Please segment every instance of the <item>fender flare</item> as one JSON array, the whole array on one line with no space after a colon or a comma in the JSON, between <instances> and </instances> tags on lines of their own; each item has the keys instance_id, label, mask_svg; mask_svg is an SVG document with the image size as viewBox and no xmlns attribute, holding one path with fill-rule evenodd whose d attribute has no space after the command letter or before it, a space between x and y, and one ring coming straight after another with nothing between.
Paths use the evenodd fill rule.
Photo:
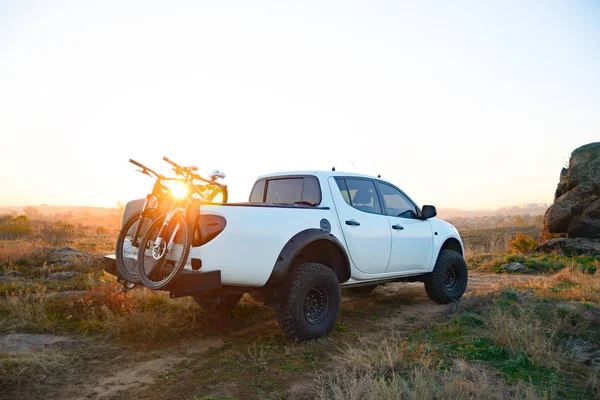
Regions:
<instances>
[{"instance_id":1,"label":"fender flare","mask_svg":"<svg viewBox=\"0 0 600 400\"><path fill-rule=\"evenodd\" d=\"M325 240L334 244L339 250L342 257L342 261L344 265L341 266L346 280L350 278L351 271L350 260L346 250L341 242L332 234L321 229L311 228L302 231L293 236L285 245L281 251L273 268L273 270L266 284L276 284L284 281L293 268L293 262L298 254L305 248L312 243L319 240ZM335 270L333 266L329 267Z\"/></svg>"}]
</instances>

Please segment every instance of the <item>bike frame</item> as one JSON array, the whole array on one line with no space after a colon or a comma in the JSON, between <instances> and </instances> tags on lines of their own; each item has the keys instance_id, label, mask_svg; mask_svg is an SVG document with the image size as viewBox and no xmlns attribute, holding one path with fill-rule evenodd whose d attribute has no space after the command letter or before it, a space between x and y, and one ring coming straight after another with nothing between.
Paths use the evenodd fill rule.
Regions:
<instances>
[{"instance_id":1,"label":"bike frame","mask_svg":"<svg viewBox=\"0 0 600 400\"><path fill-rule=\"evenodd\" d=\"M173 203L158 233L152 249L152 256L155 260L159 259L171 250L174 244L177 235L180 229L180 223L178 222L170 236L164 251L160 249L165 240L163 236L173 217L178 214L182 215L185 222L187 215L187 209L192 201L194 193L198 194L205 202L211 190L209 188L210 185L226 188L227 186L216 182L215 179L209 180L203 178L194 172L189 168L181 166L163 156L163 160L167 162L173 166L177 174L184 176L184 181L188 190L188 194L185 199L185 206L177 206L177 199L174 199ZM194 185L194 180L199 180L208 184L206 185ZM198 187L204 186L205 190L201 191ZM140 218L144 217L141 214Z\"/></svg>"},{"instance_id":2,"label":"bike frame","mask_svg":"<svg viewBox=\"0 0 600 400\"><path fill-rule=\"evenodd\" d=\"M155 175L156 180L152 190L146 197L131 241L134 248L139 238L143 220L151 200L155 199L158 208L160 204L160 198L169 190L160 182L167 181L177 180L177 178L172 178L166 177L139 163L131 159L129 161L133 164L143 169L140 172L149 176Z\"/></svg>"}]
</instances>

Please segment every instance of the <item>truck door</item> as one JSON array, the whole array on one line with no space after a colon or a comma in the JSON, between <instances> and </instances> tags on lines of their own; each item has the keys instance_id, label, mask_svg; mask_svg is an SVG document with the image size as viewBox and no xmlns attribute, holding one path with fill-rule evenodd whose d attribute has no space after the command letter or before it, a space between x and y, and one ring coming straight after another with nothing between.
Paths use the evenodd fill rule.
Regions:
<instances>
[{"instance_id":1,"label":"truck door","mask_svg":"<svg viewBox=\"0 0 600 400\"><path fill-rule=\"evenodd\" d=\"M430 222L419 218L417 208L412 201L399 190L391 185L378 181L376 184L380 195L383 201L384 212L388 215L391 232L391 240L392 246L391 255L387 272L393 272L416 273L425 271L429 268L433 255L433 237Z\"/></svg>"},{"instance_id":2,"label":"truck door","mask_svg":"<svg viewBox=\"0 0 600 400\"><path fill-rule=\"evenodd\" d=\"M383 212L374 181L367 178L356 178L330 177L329 184L334 200L337 213L348 250L353 263L362 273L373 274L386 272L390 258L391 246L391 230L388 217Z\"/></svg>"}]
</instances>

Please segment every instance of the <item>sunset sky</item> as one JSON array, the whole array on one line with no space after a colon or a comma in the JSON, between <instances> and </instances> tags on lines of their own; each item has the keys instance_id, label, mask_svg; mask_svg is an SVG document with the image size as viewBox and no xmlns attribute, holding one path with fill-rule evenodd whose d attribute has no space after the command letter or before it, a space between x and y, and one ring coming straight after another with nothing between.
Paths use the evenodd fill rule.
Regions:
<instances>
[{"instance_id":1,"label":"sunset sky","mask_svg":"<svg viewBox=\"0 0 600 400\"><path fill-rule=\"evenodd\" d=\"M467 209L492 208L530 202L551 202L561 169L574 148L600 139L600 2L591 1L436 1L432 2L398 1L188 1L95 1L0 1L0 206L51 204L113 206L116 202L141 197L147 192L152 180L137 173L127 161L130 157L166 172L163 154L181 163L196 164L205 175L215 168L226 171L231 200L246 200L254 179L260 174L283 170L331 169L382 175L409 193L418 203Z\"/></svg>"}]
</instances>

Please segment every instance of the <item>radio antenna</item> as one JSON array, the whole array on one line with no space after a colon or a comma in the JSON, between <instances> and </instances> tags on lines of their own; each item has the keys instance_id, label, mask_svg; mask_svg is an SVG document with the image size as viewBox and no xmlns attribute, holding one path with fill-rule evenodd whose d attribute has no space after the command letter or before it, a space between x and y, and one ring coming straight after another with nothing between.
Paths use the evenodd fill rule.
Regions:
<instances>
[{"instance_id":1,"label":"radio antenna","mask_svg":"<svg viewBox=\"0 0 600 400\"><path fill-rule=\"evenodd\" d=\"M350 161L350 162L354 168L356 172L358 172L356 167L355 166L353 161Z\"/></svg>"}]
</instances>

